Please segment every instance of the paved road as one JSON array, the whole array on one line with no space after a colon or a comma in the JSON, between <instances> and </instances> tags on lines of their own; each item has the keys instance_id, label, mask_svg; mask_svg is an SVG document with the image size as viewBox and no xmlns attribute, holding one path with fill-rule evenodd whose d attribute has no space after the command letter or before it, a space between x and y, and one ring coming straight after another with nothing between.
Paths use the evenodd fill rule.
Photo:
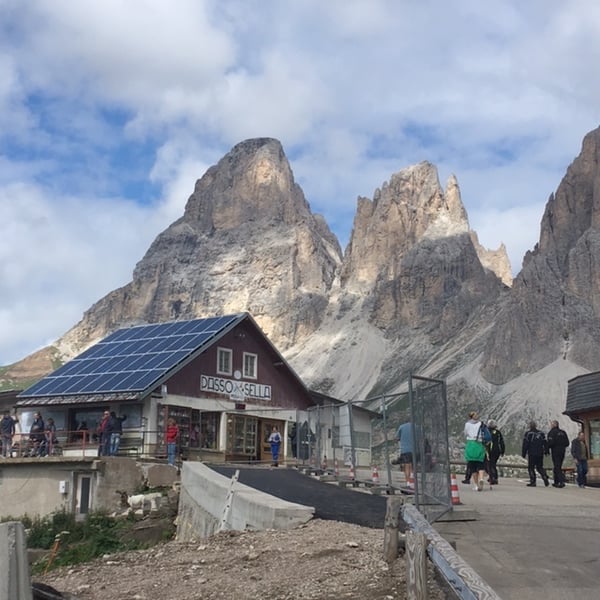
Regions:
<instances>
[{"instance_id":1,"label":"paved road","mask_svg":"<svg viewBox=\"0 0 600 600\"><path fill-rule=\"evenodd\" d=\"M456 542L457 551L504 600L527 600L532 599L559 600L600 598L600 489L592 488L580 489L573 484L561 489L540 487L528 488L525 480L501 479L499 485L480 493L473 491L469 486L458 483L460 499L465 506L474 509L479 517L473 522L436 523L435 527L447 540Z\"/></svg>"},{"instance_id":2,"label":"paved road","mask_svg":"<svg viewBox=\"0 0 600 600\"><path fill-rule=\"evenodd\" d=\"M383 528L386 508L386 497L344 489L334 485L321 482L294 469L283 468L273 469L257 467L242 468L240 469L239 482L288 501L294 502L315 508L315 517L327 520L336 520L373 528ZM228 477L235 473L236 468L223 466L211 465L214 470Z\"/></svg>"}]
</instances>

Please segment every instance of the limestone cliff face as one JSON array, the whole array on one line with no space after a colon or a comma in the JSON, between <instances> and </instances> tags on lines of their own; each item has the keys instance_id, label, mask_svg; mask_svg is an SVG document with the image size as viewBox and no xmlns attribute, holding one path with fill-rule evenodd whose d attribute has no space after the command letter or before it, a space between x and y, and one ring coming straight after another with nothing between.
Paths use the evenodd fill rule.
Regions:
<instances>
[{"instance_id":1,"label":"limestone cliff face","mask_svg":"<svg viewBox=\"0 0 600 600\"><path fill-rule=\"evenodd\" d=\"M85 313L83 320L60 341L62 350L79 348L120 325L135 322L153 322L249 311L282 351L292 343L311 334L321 322L332 282L341 259L339 243L321 217L313 215L302 191L296 183L280 143L274 139L262 138L245 141L237 145L199 180L186 206L184 215L158 236L135 269L131 283L109 294Z\"/></svg>"},{"instance_id":2,"label":"limestone cliff face","mask_svg":"<svg viewBox=\"0 0 600 600\"><path fill-rule=\"evenodd\" d=\"M365 298L365 314L374 325L392 335L401 327L424 328L434 340L440 341L462 327L476 307L483 303L494 302L501 290L501 283L494 273L483 267L469 232L469 224L455 176L450 177L444 192L440 186L436 167L424 162L394 174L381 188L375 191L373 200L360 198L351 238L341 270L340 282L343 292Z\"/></svg>"},{"instance_id":3,"label":"limestone cliff face","mask_svg":"<svg viewBox=\"0 0 600 600\"><path fill-rule=\"evenodd\" d=\"M377 280L392 280L398 277L401 257L421 239L441 239L449 236L468 232L468 222L455 179L451 177L446 195L441 191L436 168L427 161L393 174L390 181L383 184L382 188L376 190L372 201L366 198L359 198L353 229L341 273L341 284L349 290L359 292L372 287Z\"/></svg>"},{"instance_id":4,"label":"limestone cliff face","mask_svg":"<svg viewBox=\"0 0 600 600\"><path fill-rule=\"evenodd\" d=\"M249 311L309 386L345 400L402 390L409 372L447 380L452 424L459 433L467 411L474 408L498 421L505 431L519 437L525 416L545 421L562 413L567 379L589 369L600 369L600 169L600 128L585 137L582 149L545 209L538 246L526 255L522 271L513 282L505 249L485 250L470 229L457 181L452 175L442 190L435 167L425 162L398 171L369 198L359 198L351 238L343 258L338 242L321 216L314 215L296 182L279 141L264 138L242 141L198 180L182 217L160 234L134 269L132 282L104 297L87 311L82 320L57 342L66 359L115 329L130 324Z\"/></svg>"},{"instance_id":5,"label":"limestone cliff face","mask_svg":"<svg viewBox=\"0 0 600 600\"><path fill-rule=\"evenodd\" d=\"M535 249L526 255L523 268L515 280L510 300L496 322L485 351L482 372L489 381L504 383L524 373L534 373L558 358L572 362L592 370L600 369L600 357L597 351L600 341L600 170L600 128L585 136L580 154L569 167L555 194L549 198L541 224L540 240Z\"/></svg>"},{"instance_id":6,"label":"limestone cliff face","mask_svg":"<svg viewBox=\"0 0 600 600\"><path fill-rule=\"evenodd\" d=\"M496 250L487 249L480 244L476 232L470 230L471 239L481 263L485 268L495 273L506 286L512 286L513 279L511 266L505 245L503 244Z\"/></svg>"}]
</instances>

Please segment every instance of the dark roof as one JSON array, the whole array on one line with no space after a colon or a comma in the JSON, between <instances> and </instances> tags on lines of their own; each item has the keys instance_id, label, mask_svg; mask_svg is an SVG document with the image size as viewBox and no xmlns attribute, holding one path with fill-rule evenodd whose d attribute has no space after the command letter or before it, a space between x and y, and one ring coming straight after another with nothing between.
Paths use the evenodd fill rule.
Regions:
<instances>
[{"instance_id":1,"label":"dark roof","mask_svg":"<svg viewBox=\"0 0 600 600\"><path fill-rule=\"evenodd\" d=\"M600 408L600 372L594 372L575 377L568 381L568 385L566 407L564 413L568 415L574 415L596 409Z\"/></svg>"},{"instance_id":2,"label":"dark roof","mask_svg":"<svg viewBox=\"0 0 600 600\"><path fill-rule=\"evenodd\" d=\"M37 404L41 398L60 398L62 402L77 395L86 397L113 394L138 394L142 397L154 389L246 318L252 320L248 312L227 316L145 325L119 329L55 371L19 394L19 405L32 404L25 399L36 399Z\"/></svg>"}]
</instances>

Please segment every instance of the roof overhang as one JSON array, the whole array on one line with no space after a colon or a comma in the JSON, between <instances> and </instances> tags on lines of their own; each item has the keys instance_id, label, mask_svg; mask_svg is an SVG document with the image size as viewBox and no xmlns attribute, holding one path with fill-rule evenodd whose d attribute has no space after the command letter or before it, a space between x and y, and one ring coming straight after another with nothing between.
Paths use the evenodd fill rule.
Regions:
<instances>
[{"instance_id":1,"label":"roof overhang","mask_svg":"<svg viewBox=\"0 0 600 600\"><path fill-rule=\"evenodd\" d=\"M20 408L24 407L47 406L74 405L81 404L99 404L113 402L125 402L139 400L139 394L95 394L91 395L56 396L46 397L33 397L20 399L14 404Z\"/></svg>"}]
</instances>

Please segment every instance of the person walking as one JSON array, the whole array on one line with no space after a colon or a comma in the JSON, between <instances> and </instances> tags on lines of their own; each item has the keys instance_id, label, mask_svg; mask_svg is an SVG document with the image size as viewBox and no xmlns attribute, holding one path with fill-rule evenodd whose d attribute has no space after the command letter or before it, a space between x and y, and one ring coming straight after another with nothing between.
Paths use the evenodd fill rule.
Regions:
<instances>
[{"instance_id":1,"label":"person walking","mask_svg":"<svg viewBox=\"0 0 600 600\"><path fill-rule=\"evenodd\" d=\"M490 485L498 485L498 478L497 463L500 457L504 456L505 452L505 445L502 433L498 428L496 423L494 420L490 419L487 424L489 431L490 429L491 439L487 446L489 481Z\"/></svg>"},{"instance_id":2,"label":"person walking","mask_svg":"<svg viewBox=\"0 0 600 600\"><path fill-rule=\"evenodd\" d=\"M398 462L402 467L406 483L408 482L413 469L413 456L414 448L412 424L411 422L405 422L398 427L396 434L396 439L398 440L399 456Z\"/></svg>"},{"instance_id":3,"label":"person walking","mask_svg":"<svg viewBox=\"0 0 600 600\"><path fill-rule=\"evenodd\" d=\"M536 487L536 469L542 479L545 486L549 486L549 479L543 465L544 454L548 453L547 441L544 433L537 429L535 421L530 421L529 425L529 429L524 435L522 447L522 458L528 458L528 470L530 481L527 485L529 487Z\"/></svg>"},{"instance_id":4,"label":"person walking","mask_svg":"<svg viewBox=\"0 0 600 600\"><path fill-rule=\"evenodd\" d=\"M6 410L0 422L0 431L2 447L2 458L10 458L12 449L13 438L16 430L15 422L10 415L10 411Z\"/></svg>"},{"instance_id":5,"label":"person walking","mask_svg":"<svg viewBox=\"0 0 600 600\"><path fill-rule=\"evenodd\" d=\"M580 431L577 437L571 442L571 453L576 462L577 476L577 483L580 488L585 488L587 484L588 461L589 457L589 452L585 437L585 431Z\"/></svg>"},{"instance_id":6,"label":"person walking","mask_svg":"<svg viewBox=\"0 0 600 600\"><path fill-rule=\"evenodd\" d=\"M557 420L550 421L550 429L547 435L547 443L553 463L553 487L561 488L565 487L566 478L562 470L563 463L565 456L566 449L570 444L568 437L565 431L560 428Z\"/></svg>"},{"instance_id":7,"label":"person walking","mask_svg":"<svg viewBox=\"0 0 600 600\"><path fill-rule=\"evenodd\" d=\"M176 452L177 448L177 444L180 434L178 425L173 417L169 417L167 421L167 426L165 440L166 438L168 464L175 467Z\"/></svg>"},{"instance_id":8,"label":"person walking","mask_svg":"<svg viewBox=\"0 0 600 600\"><path fill-rule=\"evenodd\" d=\"M482 491L484 486L485 470L484 462L485 462L486 451L482 435L482 424L476 411L469 412L469 420L465 423L464 430L464 434L466 438L465 455L465 459L467 463L467 468L471 475L473 482L473 489L476 491Z\"/></svg>"},{"instance_id":9,"label":"person walking","mask_svg":"<svg viewBox=\"0 0 600 600\"><path fill-rule=\"evenodd\" d=\"M276 425L272 426L272 431L268 439L269 444L270 442L272 457L272 466L278 467L278 463L280 447L282 439L280 434Z\"/></svg>"}]
</instances>

